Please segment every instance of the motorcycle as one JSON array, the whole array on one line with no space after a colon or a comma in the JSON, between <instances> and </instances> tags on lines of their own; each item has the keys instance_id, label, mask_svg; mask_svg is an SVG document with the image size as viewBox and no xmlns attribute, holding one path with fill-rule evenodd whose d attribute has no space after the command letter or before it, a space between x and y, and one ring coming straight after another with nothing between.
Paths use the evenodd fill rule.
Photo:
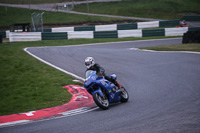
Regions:
<instances>
[{"instance_id":1,"label":"motorcycle","mask_svg":"<svg viewBox=\"0 0 200 133\"><path fill-rule=\"evenodd\" d=\"M120 102L124 103L128 101L129 97L128 93L124 87L119 88L116 86L111 82L105 79L103 75L97 75L96 72L97 71L89 70L86 73L86 79L84 85L84 86L88 92L92 95L95 102L101 109L105 110L109 108L109 104L121 101ZM116 80L117 78L116 74L112 74L111 77Z\"/></svg>"}]
</instances>

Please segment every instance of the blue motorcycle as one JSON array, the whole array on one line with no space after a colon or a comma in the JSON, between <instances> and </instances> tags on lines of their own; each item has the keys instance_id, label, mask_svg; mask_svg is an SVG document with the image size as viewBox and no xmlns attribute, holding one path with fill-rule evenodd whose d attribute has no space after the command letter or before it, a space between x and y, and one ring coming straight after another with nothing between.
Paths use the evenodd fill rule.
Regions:
<instances>
[{"instance_id":1,"label":"blue motorcycle","mask_svg":"<svg viewBox=\"0 0 200 133\"><path fill-rule=\"evenodd\" d=\"M128 101L129 97L128 93L124 87L120 88L120 89L111 82L105 79L103 75L98 75L97 76L96 71L88 70L86 73L86 79L84 85L84 86L91 95L92 95L95 102L101 109L105 110L109 108L109 104L112 103L119 102L119 101L123 103ZM116 80L117 78L117 76L115 74L109 75Z\"/></svg>"}]
</instances>

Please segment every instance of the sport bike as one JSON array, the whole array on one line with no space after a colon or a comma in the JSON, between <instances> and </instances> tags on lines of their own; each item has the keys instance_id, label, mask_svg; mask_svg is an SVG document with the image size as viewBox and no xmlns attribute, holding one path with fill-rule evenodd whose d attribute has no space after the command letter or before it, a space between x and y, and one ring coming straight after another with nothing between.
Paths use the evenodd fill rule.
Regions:
<instances>
[{"instance_id":1,"label":"sport bike","mask_svg":"<svg viewBox=\"0 0 200 133\"><path fill-rule=\"evenodd\" d=\"M116 86L111 82L105 79L103 75L98 75L97 76L96 71L88 70L86 73L86 79L84 85L84 86L91 95L92 95L95 102L101 109L105 110L109 108L109 104L112 103L119 102L119 101L123 103L128 101L129 97L128 93L124 87L119 88ZM117 78L116 74L112 74L111 77L116 80Z\"/></svg>"}]
</instances>

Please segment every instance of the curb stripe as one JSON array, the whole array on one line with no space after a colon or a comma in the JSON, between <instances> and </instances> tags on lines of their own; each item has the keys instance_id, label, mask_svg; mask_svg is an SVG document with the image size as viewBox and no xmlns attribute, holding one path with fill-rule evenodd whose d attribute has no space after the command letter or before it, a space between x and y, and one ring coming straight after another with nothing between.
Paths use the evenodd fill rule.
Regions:
<instances>
[{"instance_id":1,"label":"curb stripe","mask_svg":"<svg viewBox=\"0 0 200 133\"><path fill-rule=\"evenodd\" d=\"M65 88L73 95L71 100L67 103L62 105L48 108L34 111L31 111L23 113L14 114L2 116L0 116L0 127L13 126L19 124L26 124L30 122L41 121L59 118L63 117L76 115L79 114L84 113L97 109L96 105L93 100L92 96L89 94L85 88L78 85L69 85L67 86L63 86L63 88Z\"/></svg>"}]
</instances>

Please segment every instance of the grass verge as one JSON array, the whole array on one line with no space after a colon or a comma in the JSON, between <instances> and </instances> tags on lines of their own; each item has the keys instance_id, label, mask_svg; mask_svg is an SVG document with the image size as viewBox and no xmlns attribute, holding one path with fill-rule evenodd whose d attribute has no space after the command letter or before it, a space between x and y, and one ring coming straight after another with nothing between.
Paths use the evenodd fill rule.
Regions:
<instances>
[{"instance_id":1,"label":"grass verge","mask_svg":"<svg viewBox=\"0 0 200 133\"><path fill-rule=\"evenodd\" d=\"M60 105L67 102L71 99L71 94L65 89L61 87L68 84L77 84L72 82L72 78L69 76L46 65L31 57L21 49L26 46L22 43L17 43L15 44L0 44L0 58L1 56L0 62L1 66L0 73L1 73L0 80L0 95L1 99L0 104L0 115L6 115L14 113L19 113L27 111L36 110L53 106Z\"/></svg>"},{"instance_id":2,"label":"grass verge","mask_svg":"<svg viewBox=\"0 0 200 133\"><path fill-rule=\"evenodd\" d=\"M177 1L171 0L126 0L124 1L115 2L103 3L93 3L89 4L89 11L90 13L107 14L123 16L141 17L148 18L167 19L180 19L186 14L200 14L200 7L199 9L200 4L198 0L189 0L191 1L185 0L175 0ZM85 12L87 12L87 4L82 4L80 5L76 5L75 8L76 11Z\"/></svg>"},{"instance_id":3,"label":"grass verge","mask_svg":"<svg viewBox=\"0 0 200 133\"><path fill-rule=\"evenodd\" d=\"M197 44L184 44L170 45L152 46L154 47L143 47L139 49L142 49L152 50L159 51L189 51L196 52L200 52L200 44L196 43Z\"/></svg>"},{"instance_id":4,"label":"grass verge","mask_svg":"<svg viewBox=\"0 0 200 133\"><path fill-rule=\"evenodd\" d=\"M47 24L55 24L72 23L79 23L91 21L104 21L119 20L123 20L119 18L100 17L98 16L92 16L82 15L66 13L56 12L51 12L45 11L44 15L43 16L43 21L44 25ZM2 20L0 23L0 27L7 27L15 23L31 23L31 15L33 12L38 13L42 13L43 11L36 10L32 10L20 8L6 7L4 7L0 6L0 20Z\"/></svg>"}]
</instances>

